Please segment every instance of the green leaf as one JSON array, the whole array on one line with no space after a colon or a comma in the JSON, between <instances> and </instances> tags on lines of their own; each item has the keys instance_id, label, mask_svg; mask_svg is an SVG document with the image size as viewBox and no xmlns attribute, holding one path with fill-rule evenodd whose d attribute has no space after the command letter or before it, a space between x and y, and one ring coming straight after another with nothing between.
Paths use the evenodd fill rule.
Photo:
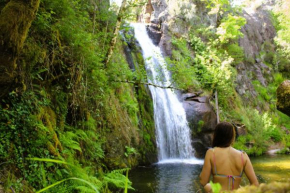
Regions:
<instances>
[{"instance_id":1,"label":"green leaf","mask_svg":"<svg viewBox=\"0 0 290 193\"><path fill-rule=\"evenodd\" d=\"M61 184L61 183L66 181L69 180L75 180L83 182L90 186L96 193L100 193L99 192L95 186L91 183L85 180L79 178L73 177L72 178L68 178L57 182L46 187L36 192L36 193L40 193L45 191L51 188L52 188L57 185Z\"/></svg>"},{"instance_id":2,"label":"green leaf","mask_svg":"<svg viewBox=\"0 0 290 193\"><path fill-rule=\"evenodd\" d=\"M212 190L213 193L219 193L221 189L221 185L218 183L213 183L211 180L210 183Z\"/></svg>"},{"instance_id":3,"label":"green leaf","mask_svg":"<svg viewBox=\"0 0 290 193\"><path fill-rule=\"evenodd\" d=\"M25 159L35 161L50 162L59 164L63 164L70 165L72 166L72 165L64 161L60 160L51 159L45 158L27 158Z\"/></svg>"}]
</instances>

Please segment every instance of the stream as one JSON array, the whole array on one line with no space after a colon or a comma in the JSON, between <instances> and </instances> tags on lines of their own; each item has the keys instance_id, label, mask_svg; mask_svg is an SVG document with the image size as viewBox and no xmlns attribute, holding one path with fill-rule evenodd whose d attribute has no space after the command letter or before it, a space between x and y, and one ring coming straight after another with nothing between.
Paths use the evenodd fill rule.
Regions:
<instances>
[{"instance_id":1,"label":"stream","mask_svg":"<svg viewBox=\"0 0 290 193\"><path fill-rule=\"evenodd\" d=\"M202 187L199 183L199 175L203 166L197 162L197 164L188 163L172 163L154 164L150 166L139 167L135 169L130 171L129 177L133 184L135 191L130 190L129 193L191 193L196 192ZM265 156L253 157L251 159L252 163L256 174L258 178L259 183L269 183L275 181L284 182L290 179L290 155L263 155ZM249 184L244 173L241 185L243 186Z\"/></svg>"}]
</instances>

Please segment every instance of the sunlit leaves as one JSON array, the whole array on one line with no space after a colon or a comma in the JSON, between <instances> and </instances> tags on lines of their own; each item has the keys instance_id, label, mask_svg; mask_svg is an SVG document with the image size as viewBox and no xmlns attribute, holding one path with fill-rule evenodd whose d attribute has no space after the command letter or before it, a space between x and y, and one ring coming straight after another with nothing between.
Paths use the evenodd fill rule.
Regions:
<instances>
[{"instance_id":1,"label":"sunlit leaves","mask_svg":"<svg viewBox=\"0 0 290 193\"><path fill-rule=\"evenodd\" d=\"M211 9L212 10L208 13L210 14L222 14L230 9L230 4L229 0L201 0L204 1L207 3L207 7Z\"/></svg>"},{"instance_id":2,"label":"sunlit leaves","mask_svg":"<svg viewBox=\"0 0 290 193\"><path fill-rule=\"evenodd\" d=\"M220 25L217 29L217 34L219 37L219 39L222 44L227 43L231 40L237 40L238 38L243 36L243 34L240 30L246 23L246 19L242 17L238 16L228 15L226 18L222 19L222 21Z\"/></svg>"}]
</instances>

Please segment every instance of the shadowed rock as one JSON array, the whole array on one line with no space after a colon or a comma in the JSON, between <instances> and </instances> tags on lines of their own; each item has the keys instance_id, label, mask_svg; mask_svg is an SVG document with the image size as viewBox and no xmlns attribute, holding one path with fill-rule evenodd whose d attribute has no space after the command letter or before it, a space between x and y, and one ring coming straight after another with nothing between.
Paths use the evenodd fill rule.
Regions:
<instances>
[{"instance_id":1,"label":"shadowed rock","mask_svg":"<svg viewBox=\"0 0 290 193\"><path fill-rule=\"evenodd\" d=\"M290 80L285 80L287 81L282 82L278 88L277 91L277 109L282 112L289 116L290 116Z\"/></svg>"},{"instance_id":2,"label":"shadowed rock","mask_svg":"<svg viewBox=\"0 0 290 193\"><path fill-rule=\"evenodd\" d=\"M193 142L192 140L193 147L195 148L195 156L198 157L204 157L206 151L211 145L213 134L214 129L217 123L217 118L213 108L209 101L208 97L204 96L200 97L196 97L195 94L193 94L188 93L182 95L183 101L184 99L183 104L186 114L189 125L191 129Z\"/></svg>"}]
</instances>

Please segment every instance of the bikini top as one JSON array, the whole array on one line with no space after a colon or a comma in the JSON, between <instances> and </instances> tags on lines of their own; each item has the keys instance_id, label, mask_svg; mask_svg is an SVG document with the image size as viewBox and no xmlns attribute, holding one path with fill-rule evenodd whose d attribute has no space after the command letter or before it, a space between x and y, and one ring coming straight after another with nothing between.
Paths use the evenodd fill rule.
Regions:
<instances>
[{"instance_id":1,"label":"bikini top","mask_svg":"<svg viewBox=\"0 0 290 193\"><path fill-rule=\"evenodd\" d=\"M230 183L232 179L232 191L234 188L234 182L235 178L240 178L242 177L244 165L243 153L241 150L241 156L242 166L242 170L239 176L231 175L218 174L217 171L215 160L215 156L214 149L212 149L213 153L213 160L215 173L214 176L218 176L225 177L229 179L228 188L230 191Z\"/></svg>"}]
</instances>

